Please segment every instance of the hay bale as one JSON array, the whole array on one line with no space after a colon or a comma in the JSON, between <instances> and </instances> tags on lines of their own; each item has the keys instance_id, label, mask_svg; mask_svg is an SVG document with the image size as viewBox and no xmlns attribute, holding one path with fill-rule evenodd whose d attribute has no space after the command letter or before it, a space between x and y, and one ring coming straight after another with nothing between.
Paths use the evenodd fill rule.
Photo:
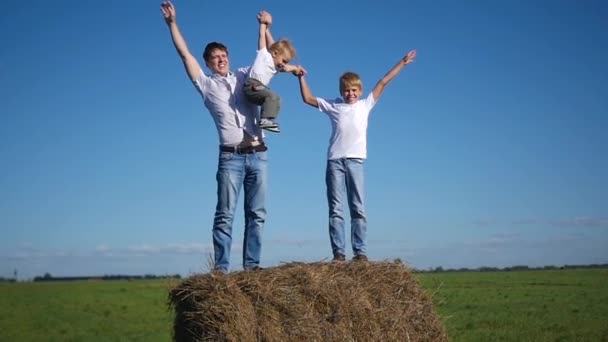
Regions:
<instances>
[{"instance_id":1,"label":"hay bale","mask_svg":"<svg viewBox=\"0 0 608 342\"><path fill-rule=\"evenodd\" d=\"M262 341L266 342L307 341L447 341L447 335L440 320L433 310L431 298L422 290L409 268L398 260L381 262L351 262L342 264L324 263L291 263L259 271L246 271L224 275L205 274L191 276L169 291L169 303L175 310L174 337L176 341Z\"/></svg>"}]
</instances>

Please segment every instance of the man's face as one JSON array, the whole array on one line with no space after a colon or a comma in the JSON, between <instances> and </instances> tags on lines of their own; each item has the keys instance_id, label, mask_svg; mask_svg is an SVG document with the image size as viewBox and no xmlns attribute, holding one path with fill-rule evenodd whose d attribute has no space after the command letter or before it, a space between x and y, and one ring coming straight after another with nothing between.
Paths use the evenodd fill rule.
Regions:
<instances>
[{"instance_id":1,"label":"man's face","mask_svg":"<svg viewBox=\"0 0 608 342\"><path fill-rule=\"evenodd\" d=\"M230 69L228 53L224 51L219 49L215 49L210 55L208 61L205 62L207 66L214 74L218 74L223 76L227 76Z\"/></svg>"}]
</instances>

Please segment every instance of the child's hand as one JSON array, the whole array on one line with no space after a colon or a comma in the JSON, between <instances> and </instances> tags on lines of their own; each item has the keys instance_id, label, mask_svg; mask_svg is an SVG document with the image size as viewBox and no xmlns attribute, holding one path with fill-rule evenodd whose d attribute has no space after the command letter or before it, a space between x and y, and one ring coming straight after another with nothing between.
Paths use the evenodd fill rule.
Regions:
<instances>
[{"instance_id":1,"label":"child's hand","mask_svg":"<svg viewBox=\"0 0 608 342\"><path fill-rule=\"evenodd\" d=\"M260 24L265 24L269 26L271 25L272 21L272 17L269 12L264 11L260 11L262 12L259 12L257 17Z\"/></svg>"},{"instance_id":2,"label":"child's hand","mask_svg":"<svg viewBox=\"0 0 608 342\"><path fill-rule=\"evenodd\" d=\"M291 73L295 76L299 77L303 76L307 74L307 72L303 67L298 65Z\"/></svg>"},{"instance_id":3,"label":"child's hand","mask_svg":"<svg viewBox=\"0 0 608 342\"><path fill-rule=\"evenodd\" d=\"M416 50L413 50L409 52L403 59L404 64L406 64L406 65L411 63L415 61L414 60L416 56Z\"/></svg>"}]
</instances>

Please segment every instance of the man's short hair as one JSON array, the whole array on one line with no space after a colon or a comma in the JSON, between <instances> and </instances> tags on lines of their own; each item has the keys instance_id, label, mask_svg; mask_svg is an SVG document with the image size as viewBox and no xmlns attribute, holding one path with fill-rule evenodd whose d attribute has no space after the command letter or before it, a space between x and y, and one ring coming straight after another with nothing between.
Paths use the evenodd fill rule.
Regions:
<instances>
[{"instance_id":1,"label":"man's short hair","mask_svg":"<svg viewBox=\"0 0 608 342\"><path fill-rule=\"evenodd\" d=\"M223 44L218 42L212 42L207 44L204 50L203 55L204 60L207 62L210 57L212 52L215 50L220 50L224 52L228 55L228 51L227 47Z\"/></svg>"}]
</instances>

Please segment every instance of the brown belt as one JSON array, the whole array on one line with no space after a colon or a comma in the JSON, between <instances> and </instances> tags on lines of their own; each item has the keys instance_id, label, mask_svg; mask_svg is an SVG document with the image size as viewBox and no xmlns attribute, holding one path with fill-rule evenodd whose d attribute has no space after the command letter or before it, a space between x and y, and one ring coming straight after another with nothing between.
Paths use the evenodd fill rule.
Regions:
<instances>
[{"instance_id":1,"label":"brown belt","mask_svg":"<svg viewBox=\"0 0 608 342\"><path fill-rule=\"evenodd\" d=\"M262 144L254 146L232 146L220 145L220 151L223 152L227 152L239 154L251 154L255 152L262 152L267 151L267 149L266 145Z\"/></svg>"}]
</instances>

